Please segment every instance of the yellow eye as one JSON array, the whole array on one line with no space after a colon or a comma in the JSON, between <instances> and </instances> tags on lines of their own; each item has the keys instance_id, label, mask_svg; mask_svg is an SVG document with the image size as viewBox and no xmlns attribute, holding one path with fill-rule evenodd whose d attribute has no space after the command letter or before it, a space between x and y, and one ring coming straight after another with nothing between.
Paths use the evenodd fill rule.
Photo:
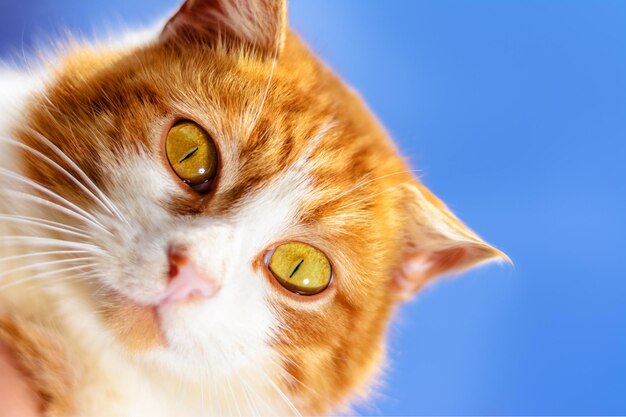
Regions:
<instances>
[{"instance_id":1,"label":"yellow eye","mask_svg":"<svg viewBox=\"0 0 626 417\"><path fill-rule=\"evenodd\" d=\"M207 192L217 172L218 161L217 152L213 141L207 132L195 123L190 121L179 121L168 132L165 145L167 158L170 165L177 176L195 190L199 192Z\"/></svg>"},{"instance_id":2,"label":"yellow eye","mask_svg":"<svg viewBox=\"0 0 626 417\"><path fill-rule=\"evenodd\" d=\"M296 293L303 295L314 295L326 289L330 284L332 277L332 269L329 261L325 255L317 249L309 245L302 243L287 243L277 247L271 256L268 266L271 272L281 285L290 291Z\"/></svg>"}]
</instances>

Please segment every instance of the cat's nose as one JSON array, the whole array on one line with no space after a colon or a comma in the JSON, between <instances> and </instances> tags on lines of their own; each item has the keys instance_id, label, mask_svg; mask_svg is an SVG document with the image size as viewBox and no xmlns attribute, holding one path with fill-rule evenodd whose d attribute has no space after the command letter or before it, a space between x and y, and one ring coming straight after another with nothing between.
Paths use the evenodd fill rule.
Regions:
<instances>
[{"instance_id":1,"label":"cat's nose","mask_svg":"<svg viewBox=\"0 0 626 417\"><path fill-rule=\"evenodd\" d=\"M174 245L168 250L169 270L167 287L161 296L159 304L178 303L213 297L219 290L220 286L218 281L199 272L191 261L188 248L180 245Z\"/></svg>"}]
</instances>

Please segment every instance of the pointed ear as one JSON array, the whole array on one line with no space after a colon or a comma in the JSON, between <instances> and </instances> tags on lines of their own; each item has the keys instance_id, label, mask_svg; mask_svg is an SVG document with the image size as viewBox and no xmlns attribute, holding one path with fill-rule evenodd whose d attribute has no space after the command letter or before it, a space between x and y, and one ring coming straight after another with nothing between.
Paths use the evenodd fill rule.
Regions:
<instances>
[{"instance_id":1,"label":"pointed ear","mask_svg":"<svg viewBox=\"0 0 626 417\"><path fill-rule=\"evenodd\" d=\"M511 261L504 253L486 243L458 219L445 205L424 186L416 182L405 187L406 194L407 226L405 239L405 249L401 266L394 275L393 286L399 300L408 300L428 282L441 275L455 274L482 263L497 260Z\"/></svg>"},{"instance_id":2,"label":"pointed ear","mask_svg":"<svg viewBox=\"0 0 626 417\"><path fill-rule=\"evenodd\" d=\"M173 37L178 37L196 39L234 39L251 45L263 52L273 55L279 53L283 46L285 40L287 25L286 0L186 0L176 14L169 20L161 34L161 38L167 40Z\"/></svg>"}]
</instances>

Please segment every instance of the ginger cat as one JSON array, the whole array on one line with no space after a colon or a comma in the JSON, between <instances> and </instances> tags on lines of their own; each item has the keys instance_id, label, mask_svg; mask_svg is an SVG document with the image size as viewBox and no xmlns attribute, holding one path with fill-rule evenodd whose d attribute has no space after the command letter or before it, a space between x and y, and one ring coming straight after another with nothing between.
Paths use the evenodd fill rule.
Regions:
<instances>
[{"instance_id":1,"label":"ginger cat","mask_svg":"<svg viewBox=\"0 0 626 417\"><path fill-rule=\"evenodd\" d=\"M385 357L385 331L395 307L435 277L506 257L471 231L416 179L388 136L359 97L313 55L299 37L288 29L285 0L188 0L160 30L111 44L70 44L48 65L28 74L23 70L0 70L0 338L37 397L41 414L52 416L314 415L346 411L351 401L366 393Z\"/></svg>"}]
</instances>

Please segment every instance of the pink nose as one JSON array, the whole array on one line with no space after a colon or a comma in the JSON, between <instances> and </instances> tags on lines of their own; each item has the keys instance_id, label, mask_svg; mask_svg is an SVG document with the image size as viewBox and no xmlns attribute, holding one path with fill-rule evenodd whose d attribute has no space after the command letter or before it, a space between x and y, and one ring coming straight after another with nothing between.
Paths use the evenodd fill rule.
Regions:
<instances>
[{"instance_id":1,"label":"pink nose","mask_svg":"<svg viewBox=\"0 0 626 417\"><path fill-rule=\"evenodd\" d=\"M190 261L187 248L180 246L174 246L169 251L169 277L168 284L160 299L160 304L175 303L179 303L199 299L213 297L219 290L219 286L218 282L200 274Z\"/></svg>"}]
</instances>

